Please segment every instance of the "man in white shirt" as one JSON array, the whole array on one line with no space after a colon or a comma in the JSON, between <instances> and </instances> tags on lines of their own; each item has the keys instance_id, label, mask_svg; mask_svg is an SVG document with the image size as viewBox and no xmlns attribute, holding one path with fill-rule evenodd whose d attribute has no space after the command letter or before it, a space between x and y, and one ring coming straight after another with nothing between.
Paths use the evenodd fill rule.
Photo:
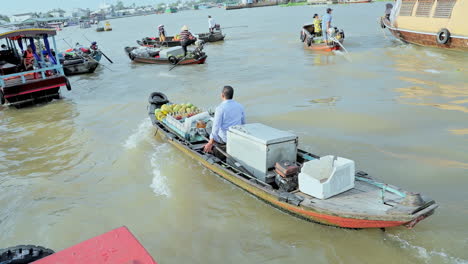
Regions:
<instances>
[{"instance_id":1,"label":"man in white shirt","mask_svg":"<svg viewBox=\"0 0 468 264\"><path fill-rule=\"evenodd\" d=\"M204 150L206 152L212 152L214 144L217 144L220 148L224 150L227 142L227 132L231 126L240 125L245 124L245 116L244 107L240 104L233 100L234 91L231 86L224 86L221 95L222 103L216 108L212 130L210 136L209 142L205 145Z\"/></svg>"},{"instance_id":2,"label":"man in white shirt","mask_svg":"<svg viewBox=\"0 0 468 264\"><path fill-rule=\"evenodd\" d=\"M210 16L208 16L209 31L210 33L214 33L214 30L216 26L216 23L214 19Z\"/></svg>"}]
</instances>

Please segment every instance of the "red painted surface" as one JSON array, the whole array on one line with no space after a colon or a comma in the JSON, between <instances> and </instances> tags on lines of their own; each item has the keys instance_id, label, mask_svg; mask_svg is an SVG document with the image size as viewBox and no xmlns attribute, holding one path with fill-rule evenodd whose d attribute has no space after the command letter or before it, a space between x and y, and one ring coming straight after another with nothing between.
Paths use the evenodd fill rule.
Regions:
<instances>
[{"instance_id":1,"label":"red painted surface","mask_svg":"<svg viewBox=\"0 0 468 264\"><path fill-rule=\"evenodd\" d=\"M56 88L58 88L62 86L66 86L66 83L61 83L63 84L51 85L53 86L42 87L37 89L29 90L22 92L19 93L6 95L4 96L6 99L9 98L25 94L27 94L40 91Z\"/></svg>"},{"instance_id":2,"label":"red painted surface","mask_svg":"<svg viewBox=\"0 0 468 264\"><path fill-rule=\"evenodd\" d=\"M35 264L157 264L145 249L126 227L121 227L101 235L85 241L37 261L33 262Z\"/></svg>"},{"instance_id":3,"label":"red painted surface","mask_svg":"<svg viewBox=\"0 0 468 264\"><path fill-rule=\"evenodd\" d=\"M329 52L334 50L338 50L341 48L338 46L329 46L325 44L313 44L310 46L305 46L309 49L319 51Z\"/></svg>"},{"instance_id":4,"label":"red painted surface","mask_svg":"<svg viewBox=\"0 0 468 264\"><path fill-rule=\"evenodd\" d=\"M369 220L362 219L348 218L330 215L322 214L315 212L301 209L293 206L287 205L283 203L275 202L280 206L286 208L289 210L304 216L312 220L320 222L326 224L340 227L351 228L379 228L400 226L405 224L407 222L397 221Z\"/></svg>"}]
</instances>

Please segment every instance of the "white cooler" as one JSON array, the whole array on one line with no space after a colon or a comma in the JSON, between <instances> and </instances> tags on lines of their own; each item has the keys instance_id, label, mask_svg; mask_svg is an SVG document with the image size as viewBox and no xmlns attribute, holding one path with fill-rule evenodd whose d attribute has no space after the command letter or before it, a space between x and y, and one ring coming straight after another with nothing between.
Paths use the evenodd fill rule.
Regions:
<instances>
[{"instance_id":1,"label":"white cooler","mask_svg":"<svg viewBox=\"0 0 468 264\"><path fill-rule=\"evenodd\" d=\"M298 177L299 190L304 193L320 199L326 199L351 189L354 187L355 173L355 163L351 160L339 157L334 161L335 156L328 155L315 160L309 161L304 164Z\"/></svg>"}]
</instances>

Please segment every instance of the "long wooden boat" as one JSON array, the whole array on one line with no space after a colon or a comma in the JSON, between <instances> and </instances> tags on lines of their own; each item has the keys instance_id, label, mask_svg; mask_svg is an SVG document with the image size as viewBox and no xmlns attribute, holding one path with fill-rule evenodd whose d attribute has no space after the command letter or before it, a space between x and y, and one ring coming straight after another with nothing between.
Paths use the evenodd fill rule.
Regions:
<instances>
[{"instance_id":1,"label":"long wooden boat","mask_svg":"<svg viewBox=\"0 0 468 264\"><path fill-rule=\"evenodd\" d=\"M228 5L224 8L227 10L233 10L247 8L266 7L271 6L275 6L283 3L280 1L267 1L265 2L251 3L235 5Z\"/></svg>"},{"instance_id":2,"label":"long wooden boat","mask_svg":"<svg viewBox=\"0 0 468 264\"><path fill-rule=\"evenodd\" d=\"M79 74L94 73L98 66L99 66L99 62L91 58L74 58L76 59L66 60L63 62L64 72L66 76L79 75Z\"/></svg>"},{"instance_id":3,"label":"long wooden boat","mask_svg":"<svg viewBox=\"0 0 468 264\"><path fill-rule=\"evenodd\" d=\"M174 40L174 37L172 36L168 36L165 41L160 41L160 38L151 38L147 37L142 39L143 40L137 40L137 44L141 46L150 47L171 47L180 46L181 44L180 40Z\"/></svg>"},{"instance_id":4,"label":"long wooden boat","mask_svg":"<svg viewBox=\"0 0 468 264\"><path fill-rule=\"evenodd\" d=\"M48 101L60 98L59 88L65 86L71 91L71 86L64 74L63 67L50 48L48 37L53 39L57 32L53 29L41 28L27 28L18 30L0 29L0 39L5 39L9 50L0 52L0 61L5 61L6 63L1 65L0 80L0 104L8 103L11 105L18 107L28 104ZM16 43L23 43L23 40L29 40L29 44L34 47L33 52L36 53L34 61L39 66L38 69L27 71L20 71L22 59L17 50ZM42 50L43 46L46 55L42 54L38 55L34 50ZM52 42L56 51L55 40Z\"/></svg>"},{"instance_id":5,"label":"long wooden boat","mask_svg":"<svg viewBox=\"0 0 468 264\"><path fill-rule=\"evenodd\" d=\"M341 45L344 41L344 32L343 34L339 33L337 37L339 36L339 39L336 39L341 43L339 43L335 41L331 41L327 44L322 40L322 36L315 36L313 29L314 25L312 24L307 24L302 27L302 29L300 33L300 39L303 43L306 48L309 49L316 51L325 52L330 52L335 50L339 50L341 49Z\"/></svg>"},{"instance_id":6,"label":"long wooden boat","mask_svg":"<svg viewBox=\"0 0 468 264\"><path fill-rule=\"evenodd\" d=\"M401 40L408 43L424 46L455 50L468 51L468 29L466 17L468 10L468 0L446 1L406 0L397 0L394 4L392 12L390 16L381 18L381 26L388 29L392 35Z\"/></svg>"},{"instance_id":7,"label":"long wooden boat","mask_svg":"<svg viewBox=\"0 0 468 264\"><path fill-rule=\"evenodd\" d=\"M225 36L221 31L217 31L213 33L199 33L198 35L198 39L203 41L206 42L212 42L223 41L225 37Z\"/></svg>"},{"instance_id":8,"label":"long wooden boat","mask_svg":"<svg viewBox=\"0 0 468 264\"><path fill-rule=\"evenodd\" d=\"M359 3L370 3L373 1L371 0L338 0L338 2L336 3L340 4L344 4Z\"/></svg>"},{"instance_id":9,"label":"long wooden boat","mask_svg":"<svg viewBox=\"0 0 468 264\"><path fill-rule=\"evenodd\" d=\"M141 63L154 64L168 64L187 65L200 64L204 64L207 58L206 54L202 52L196 54L192 57L188 57L180 62L176 59L174 60L171 58L154 57L150 57L136 56L130 52L138 47L127 47L126 46L125 51L129 57L133 62Z\"/></svg>"},{"instance_id":10,"label":"long wooden boat","mask_svg":"<svg viewBox=\"0 0 468 264\"><path fill-rule=\"evenodd\" d=\"M415 197L412 193L406 192L397 187L380 183L366 173L362 172L357 172L355 185L353 189L324 200L318 199L296 190L289 192L280 191L271 185L258 180L254 177L208 153L202 151L207 141L191 142L182 137L170 127L155 117L155 110L161 108L163 103L170 102L160 93L152 93L149 99L149 116L157 134L179 150L204 166L219 176L244 190L263 201L279 209L297 217L314 222L337 227L357 229L364 228L381 228L401 226L412 228L420 221L433 214L438 205L431 198L420 196L419 205L410 205L405 202L408 198ZM297 162L303 164L314 158L319 158L318 156L300 149L297 156Z\"/></svg>"}]
</instances>

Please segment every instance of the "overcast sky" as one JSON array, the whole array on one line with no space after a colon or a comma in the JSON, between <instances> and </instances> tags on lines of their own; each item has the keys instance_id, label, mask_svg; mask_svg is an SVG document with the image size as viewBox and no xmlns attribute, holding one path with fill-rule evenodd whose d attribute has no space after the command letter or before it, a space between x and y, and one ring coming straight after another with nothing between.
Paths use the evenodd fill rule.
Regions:
<instances>
[{"instance_id":1,"label":"overcast sky","mask_svg":"<svg viewBox=\"0 0 468 264\"><path fill-rule=\"evenodd\" d=\"M12 15L14 14L32 12L41 12L50 10L59 7L67 11L77 7L84 8L90 8L91 10L99 8L100 5L104 3L110 4L114 4L118 2L118 0L106 0L108 1L100 0L1 0L0 9L0 14ZM134 3L138 5L144 5L149 4L154 5L161 2L174 2L169 0L122 0L126 6Z\"/></svg>"}]
</instances>

